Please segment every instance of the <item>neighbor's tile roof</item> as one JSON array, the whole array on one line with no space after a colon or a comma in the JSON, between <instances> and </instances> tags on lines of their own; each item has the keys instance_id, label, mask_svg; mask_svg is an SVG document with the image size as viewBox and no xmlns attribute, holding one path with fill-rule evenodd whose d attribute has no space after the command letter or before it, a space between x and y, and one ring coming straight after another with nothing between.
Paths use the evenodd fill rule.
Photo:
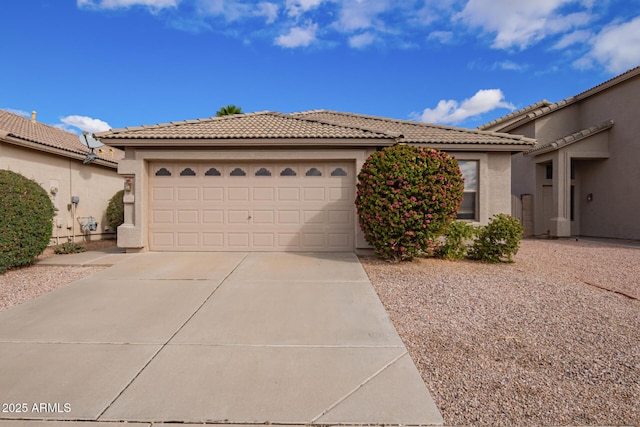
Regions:
<instances>
[{"instance_id":1,"label":"neighbor's tile roof","mask_svg":"<svg viewBox=\"0 0 640 427\"><path fill-rule=\"evenodd\" d=\"M598 133L611 128L614 124L614 120L608 120L598 124L548 143L540 145L524 153L527 156L535 156L556 150L584 139Z\"/></svg>"},{"instance_id":2,"label":"neighbor's tile roof","mask_svg":"<svg viewBox=\"0 0 640 427\"><path fill-rule=\"evenodd\" d=\"M535 145L535 140L516 135L468 129L403 120L392 119L365 115L324 110L317 110L290 114L293 116L345 126L351 126L378 132L392 132L399 135L398 142L413 143L442 144L476 144L499 145Z\"/></svg>"},{"instance_id":3,"label":"neighbor's tile roof","mask_svg":"<svg viewBox=\"0 0 640 427\"><path fill-rule=\"evenodd\" d=\"M552 103L546 100L542 100L538 102L508 114L497 119L482 125L477 128L480 130L486 130L495 126L503 124L506 126L508 122L513 120L517 121L526 114L539 109L545 107L552 105Z\"/></svg>"},{"instance_id":4,"label":"neighbor's tile roof","mask_svg":"<svg viewBox=\"0 0 640 427\"><path fill-rule=\"evenodd\" d=\"M623 82L640 75L640 65L578 94L567 98L555 103L548 103L548 101L544 101L534 104L519 111L502 117L479 127L479 129L493 127L497 124L504 123L500 131L508 131L547 114L573 104L579 101L594 95ZM522 115L516 120L508 120L518 114Z\"/></svg>"},{"instance_id":5,"label":"neighbor's tile roof","mask_svg":"<svg viewBox=\"0 0 640 427\"><path fill-rule=\"evenodd\" d=\"M356 138L393 140L396 135L383 131L373 131L347 125L337 125L309 120L281 113L265 111L253 113L230 115L226 116L137 127L130 127L102 132L95 134L97 138L105 140L118 139L266 139L299 139L314 138L347 139Z\"/></svg>"},{"instance_id":6,"label":"neighbor's tile roof","mask_svg":"<svg viewBox=\"0 0 640 427\"><path fill-rule=\"evenodd\" d=\"M45 146L54 148L81 155L86 155L90 150L80 142L78 135L44 124L37 122L33 122L29 119L0 109L0 139L5 135L11 137ZM123 157L123 151L114 148L114 154L113 158L109 155L101 155L97 153L101 159L114 164Z\"/></svg>"}]
</instances>

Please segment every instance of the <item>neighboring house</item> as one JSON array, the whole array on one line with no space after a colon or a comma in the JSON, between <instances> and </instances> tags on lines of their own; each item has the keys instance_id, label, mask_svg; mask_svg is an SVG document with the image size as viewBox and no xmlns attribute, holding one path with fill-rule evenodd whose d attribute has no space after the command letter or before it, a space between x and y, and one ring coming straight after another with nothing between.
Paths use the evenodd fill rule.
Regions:
<instances>
[{"instance_id":1,"label":"neighboring house","mask_svg":"<svg viewBox=\"0 0 640 427\"><path fill-rule=\"evenodd\" d=\"M89 164L82 164L90 150L80 142L79 136L54 127L36 122L34 112L31 120L15 114L0 110L0 169L11 170L40 183L50 197L57 211L55 215L52 244L63 243L69 240L75 235L77 241L83 239L115 238L115 231L107 227L105 213L110 198L119 190L123 189L123 179L117 174L117 164L123 153L119 150L105 146L95 149L98 158ZM98 224L95 233L80 225L88 222L90 216L94 217ZM74 196L80 198L77 204L71 203Z\"/></svg>"},{"instance_id":2,"label":"neighboring house","mask_svg":"<svg viewBox=\"0 0 640 427\"><path fill-rule=\"evenodd\" d=\"M263 112L113 130L95 134L96 138L110 146L124 149L127 156L119 163L119 171L127 181L129 188L125 193L125 223L118 228L118 245L130 251L350 251L368 247L359 229L355 208L356 176L367 157L378 149L400 143L439 148L457 157L466 178L465 200L459 217L485 224L493 214L510 212L510 187L511 153L531 149L535 141L516 136L329 111L310 111L291 114Z\"/></svg>"},{"instance_id":3,"label":"neighboring house","mask_svg":"<svg viewBox=\"0 0 640 427\"><path fill-rule=\"evenodd\" d=\"M484 125L478 129L521 135L537 139L539 145L521 154L514 155L512 161L512 193L523 200L523 211L512 214L529 219L528 234L562 237L581 236L633 239L640 239L640 232L638 188L640 184L640 66L584 92L556 103L543 101ZM534 202L526 203L532 196Z\"/></svg>"}]
</instances>

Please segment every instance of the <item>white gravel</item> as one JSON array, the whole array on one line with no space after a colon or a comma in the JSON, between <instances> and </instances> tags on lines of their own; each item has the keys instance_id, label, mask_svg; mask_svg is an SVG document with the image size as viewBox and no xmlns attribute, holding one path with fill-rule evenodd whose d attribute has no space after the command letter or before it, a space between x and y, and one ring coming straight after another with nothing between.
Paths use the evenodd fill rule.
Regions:
<instances>
[{"instance_id":1,"label":"white gravel","mask_svg":"<svg viewBox=\"0 0 640 427\"><path fill-rule=\"evenodd\" d=\"M634 298L640 297L640 249L565 240L524 240L514 264L493 265L467 261L455 262L432 259L418 260L412 263L392 264L371 258L361 258L363 265L443 415L446 425L513 426L602 425L640 425L640 301ZM600 289L604 286L616 292Z\"/></svg>"}]
</instances>

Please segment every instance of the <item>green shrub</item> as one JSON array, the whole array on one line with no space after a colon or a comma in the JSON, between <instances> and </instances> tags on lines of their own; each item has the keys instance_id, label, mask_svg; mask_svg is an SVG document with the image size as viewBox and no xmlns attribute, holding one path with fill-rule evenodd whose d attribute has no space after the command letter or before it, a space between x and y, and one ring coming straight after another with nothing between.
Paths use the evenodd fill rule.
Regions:
<instances>
[{"instance_id":1,"label":"green shrub","mask_svg":"<svg viewBox=\"0 0 640 427\"><path fill-rule=\"evenodd\" d=\"M506 262L513 262L512 258L518 251L524 229L518 219L505 214L499 214L493 216L487 226L479 227L476 239L469 253L470 258L493 263L497 263L503 261L506 257Z\"/></svg>"},{"instance_id":2,"label":"green shrub","mask_svg":"<svg viewBox=\"0 0 640 427\"><path fill-rule=\"evenodd\" d=\"M112 229L116 230L118 226L124 223L124 204L123 200L124 194L124 190L119 190L121 191L116 192L109 202L106 212L106 216L107 222Z\"/></svg>"},{"instance_id":3,"label":"green shrub","mask_svg":"<svg viewBox=\"0 0 640 427\"><path fill-rule=\"evenodd\" d=\"M55 247L54 249L54 253L57 254L69 254L80 253L85 251L84 247L74 242L67 242L62 244Z\"/></svg>"},{"instance_id":4,"label":"green shrub","mask_svg":"<svg viewBox=\"0 0 640 427\"><path fill-rule=\"evenodd\" d=\"M409 260L419 255L433 252L437 238L445 231L448 224L456 217L463 192L463 180L456 160L447 154L437 150L406 145L396 145L374 153L365 162L358 176L356 203L360 226L368 243L373 246L376 256L394 261Z\"/></svg>"},{"instance_id":5,"label":"green shrub","mask_svg":"<svg viewBox=\"0 0 640 427\"><path fill-rule=\"evenodd\" d=\"M475 227L468 223L461 221L452 221L449 225L444 235L444 240L434 253L436 257L452 260L459 260L464 258L467 254L469 247L472 243L475 232Z\"/></svg>"},{"instance_id":6,"label":"green shrub","mask_svg":"<svg viewBox=\"0 0 640 427\"><path fill-rule=\"evenodd\" d=\"M0 170L0 274L9 269L25 266L31 264L36 256L42 253L49 243L52 233L52 222L55 212L52 202L46 192L38 183L12 171Z\"/></svg>"}]
</instances>

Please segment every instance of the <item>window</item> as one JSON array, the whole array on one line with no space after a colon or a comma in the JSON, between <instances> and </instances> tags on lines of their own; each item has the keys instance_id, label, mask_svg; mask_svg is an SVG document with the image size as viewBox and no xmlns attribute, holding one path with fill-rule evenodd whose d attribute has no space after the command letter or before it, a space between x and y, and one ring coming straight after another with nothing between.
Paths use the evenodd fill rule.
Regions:
<instances>
[{"instance_id":1,"label":"window","mask_svg":"<svg viewBox=\"0 0 640 427\"><path fill-rule=\"evenodd\" d=\"M309 169L306 173L306 176L322 176L322 175L321 171L314 167L314 168Z\"/></svg>"},{"instance_id":2,"label":"window","mask_svg":"<svg viewBox=\"0 0 640 427\"><path fill-rule=\"evenodd\" d=\"M477 220L478 204L478 161L458 161L459 166L464 180L464 189L463 198L458 212L457 219L462 220Z\"/></svg>"},{"instance_id":3,"label":"window","mask_svg":"<svg viewBox=\"0 0 640 427\"><path fill-rule=\"evenodd\" d=\"M194 171L190 168L186 168L180 172L180 176L196 176L196 172Z\"/></svg>"},{"instance_id":4,"label":"window","mask_svg":"<svg viewBox=\"0 0 640 427\"><path fill-rule=\"evenodd\" d=\"M211 168L205 172L205 176L221 176L221 175L220 171L213 167Z\"/></svg>"},{"instance_id":5,"label":"window","mask_svg":"<svg viewBox=\"0 0 640 427\"><path fill-rule=\"evenodd\" d=\"M553 165L551 164L547 164L545 167L545 175L546 179L553 179Z\"/></svg>"},{"instance_id":6,"label":"window","mask_svg":"<svg viewBox=\"0 0 640 427\"><path fill-rule=\"evenodd\" d=\"M230 172L230 176L246 176L246 172L240 168L235 168Z\"/></svg>"},{"instance_id":7,"label":"window","mask_svg":"<svg viewBox=\"0 0 640 427\"><path fill-rule=\"evenodd\" d=\"M339 168L337 168L331 172L331 176L347 176L347 172L343 169L338 167Z\"/></svg>"},{"instance_id":8,"label":"window","mask_svg":"<svg viewBox=\"0 0 640 427\"><path fill-rule=\"evenodd\" d=\"M163 167L156 171L155 175L158 176L171 176L171 172L167 169Z\"/></svg>"},{"instance_id":9,"label":"window","mask_svg":"<svg viewBox=\"0 0 640 427\"><path fill-rule=\"evenodd\" d=\"M280 176L295 176L298 174L291 168L288 167L281 171Z\"/></svg>"},{"instance_id":10,"label":"window","mask_svg":"<svg viewBox=\"0 0 640 427\"><path fill-rule=\"evenodd\" d=\"M271 172L267 169L263 167L261 168L255 172L255 176L271 176Z\"/></svg>"}]
</instances>

